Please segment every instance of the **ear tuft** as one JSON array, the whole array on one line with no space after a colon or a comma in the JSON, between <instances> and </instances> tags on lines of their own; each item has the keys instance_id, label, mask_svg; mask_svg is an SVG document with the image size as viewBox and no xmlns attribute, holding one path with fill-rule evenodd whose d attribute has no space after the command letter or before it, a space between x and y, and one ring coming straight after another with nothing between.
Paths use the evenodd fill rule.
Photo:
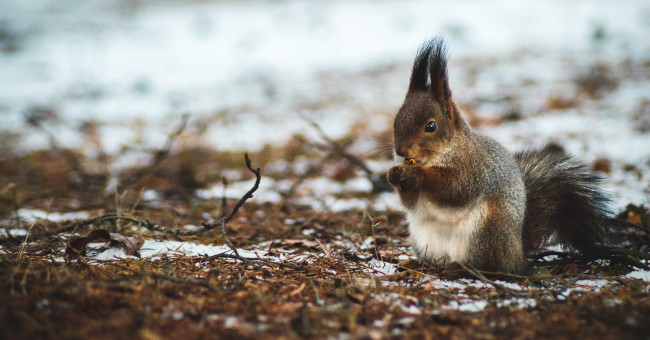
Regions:
<instances>
[{"instance_id":1,"label":"ear tuft","mask_svg":"<svg viewBox=\"0 0 650 340\"><path fill-rule=\"evenodd\" d=\"M417 52L414 62L409 86L409 93L413 91L428 91L429 71L429 58L431 54L433 47L433 41L437 38L435 38L428 41L421 45Z\"/></svg>"},{"instance_id":2,"label":"ear tuft","mask_svg":"<svg viewBox=\"0 0 650 340\"><path fill-rule=\"evenodd\" d=\"M418 90L423 91L427 91L430 89L436 94L444 95L445 88L448 92L447 77L447 51L442 37L435 37L422 44L418 50L414 61L409 89L409 92ZM445 97L437 97L437 99L442 99Z\"/></svg>"},{"instance_id":3,"label":"ear tuft","mask_svg":"<svg viewBox=\"0 0 650 340\"><path fill-rule=\"evenodd\" d=\"M417 53L412 70L411 79L408 92L421 91L430 92L434 100L441 105L444 111L453 119L456 110L452 100L448 82L447 67L448 52L445 46L444 41L441 37L435 37L422 44Z\"/></svg>"},{"instance_id":4,"label":"ear tuft","mask_svg":"<svg viewBox=\"0 0 650 340\"><path fill-rule=\"evenodd\" d=\"M448 54L443 39L439 37L435 37L426 43L430 46L428 65L431 84L430 85L430 90L435 100L444 106L451 102L451 94L448 83L447 66L447 62Z\"/></svg>"}]
</instances>

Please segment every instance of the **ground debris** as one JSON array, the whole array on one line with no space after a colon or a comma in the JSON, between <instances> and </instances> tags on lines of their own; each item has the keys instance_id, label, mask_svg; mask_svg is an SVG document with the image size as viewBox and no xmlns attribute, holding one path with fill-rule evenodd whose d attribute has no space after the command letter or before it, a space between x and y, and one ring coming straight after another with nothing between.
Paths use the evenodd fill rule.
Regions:
<instances>
[{"instance_id":1,"label":"ground debris","mask_svg":"<svg viewBox=\"0 0 650 340\"><path fill-rule=\"evenodd\" d=\"M5 244L0 259L1 290L5 301L0 308L3 335L13 338L47 337L53 334L65 338L90 337L159 337L163 338L246 337L427 337L554 337L570 334L577 337L640 337L649 332L650 298L647 281L625 276L631 269L628 264L582 259L567 263L538 260L536 272L528 277L482 272L480 281L476 278L477 272L458 266L441 267L413 260L405 235L399 229L399 220L383 219L387 224L379 228L358 212L329 213L299 208L290 213L274 211L275 207L249 202L241 207L241 218L227 230L241 257L261 259L249 261L236 257L217 232L212 231L179 239L176 235L147 230L131 220L120 227L130 237L139 235L145 239L140 258L129 256L107 261L88 256L64 262L64 244L49 244L56 239L80 240L68 232L44 236L25 246ZM107 230L84 226L92 231L85 238L112 238ZM258 233L254 243L240 241ZM153 248L153 244L165 244L168 248ZM569 259L569 255L557 253L558 258ZM262 221L258 215L259 211L267 212Z\"/></svg>"}]
</instances>

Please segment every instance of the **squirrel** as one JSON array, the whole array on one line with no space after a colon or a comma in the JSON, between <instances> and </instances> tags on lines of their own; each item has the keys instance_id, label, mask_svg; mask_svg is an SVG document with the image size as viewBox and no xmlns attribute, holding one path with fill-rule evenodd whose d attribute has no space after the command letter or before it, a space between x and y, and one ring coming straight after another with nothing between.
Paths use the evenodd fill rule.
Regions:
<instances>
[{"instance_id":1,"label":"squirrel","mask_svg":"<svg viewBox=\"0 0 650 340\"><path fill-rule=\"evenodd\" d=\"M406 97L394 120L394 155L397 165L388 170L387 179L396 189L406 209L412 247L417 258L426 262L441 264L460 262L480 270L508 273L523 273L530 269L526 258L538 252L551 241L555 241L586 254L595 254L607 241L607 232L616 221L608 207L611 201L598 186L601 176L590 172L586 166L567 155L560 147L547 146L512 154L496 141L473 130L464 119L453 101L448 82L447 64L448 54L442 38L434 37L423 44L417 52Z\"/></svg>"}]
</instances>

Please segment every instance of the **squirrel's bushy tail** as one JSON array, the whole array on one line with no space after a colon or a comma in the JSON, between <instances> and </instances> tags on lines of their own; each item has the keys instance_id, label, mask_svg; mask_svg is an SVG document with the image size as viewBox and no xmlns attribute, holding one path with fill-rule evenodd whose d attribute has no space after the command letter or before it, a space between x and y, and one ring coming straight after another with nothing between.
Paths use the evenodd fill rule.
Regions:
<instances>
[{"instance_id":1,"label":"squirrel's bushy tail","mask_svg":"<svg viewBox=\"0 0 650 340\"><path fill-rule=\"evenodd\" d=\"M526 191L526 210L523 233L523 247L526 254L531 255L540 250L550 240L569 246L585 254L592 254L601 246L607 243L607 232L614 220L609 209L610 201L598 186L602 176L591 172L586 166L574 160L559 147L550 146L516 153L515 158L522 172Z\"/></svg>"}]
</instances>

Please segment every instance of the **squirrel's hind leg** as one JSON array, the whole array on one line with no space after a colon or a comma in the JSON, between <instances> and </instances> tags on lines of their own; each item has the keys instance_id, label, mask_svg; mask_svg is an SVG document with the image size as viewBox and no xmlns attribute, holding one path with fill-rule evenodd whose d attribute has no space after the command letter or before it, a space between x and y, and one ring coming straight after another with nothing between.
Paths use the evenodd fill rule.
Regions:
<instances>
[{"instance_id":1,"label":"squirrel's hind leg","mask_svg":"<svg viewBox=\"0 0 650 340\"><path fill-rule=\"evenodd\" d=\"M526 270L527 264L523 252L521 240L521 221L508 215L507 210L502 209L501 205L491 202L485 219L473 238L469 248L469 255L466 262L481 270L496 272L511 273L521 273Z\"/></svg>"}]
</instances>

